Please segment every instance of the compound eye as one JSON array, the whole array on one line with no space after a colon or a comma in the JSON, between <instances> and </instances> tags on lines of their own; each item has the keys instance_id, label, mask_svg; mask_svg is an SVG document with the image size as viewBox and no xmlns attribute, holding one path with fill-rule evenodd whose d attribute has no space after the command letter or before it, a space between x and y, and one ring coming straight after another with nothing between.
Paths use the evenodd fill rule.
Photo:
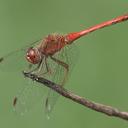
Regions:
<instances>
[{"instance_id":1,"label":"compound eye","mask_svg":"<svg viewBox=\"0 0 128 128\"><path fill-rule=\"evenodd\" d=\"M29 48L26 55L26 59L29 60L27 61L33 64L38 64L41 60L41 54L38 49L34 48Z\"/></svg>"}]
</instances>

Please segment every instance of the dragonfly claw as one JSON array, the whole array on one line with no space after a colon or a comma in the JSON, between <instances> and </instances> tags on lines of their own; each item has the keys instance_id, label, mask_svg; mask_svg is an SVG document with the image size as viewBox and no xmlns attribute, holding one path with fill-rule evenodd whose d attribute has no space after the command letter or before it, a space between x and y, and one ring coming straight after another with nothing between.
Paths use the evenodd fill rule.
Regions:
<instances>
[{"instance_id":1,"label":"dragonfly claw","mask_svg":"<svg viewBox=\"0 0 128 128\"><path fill-rule=\"evenodd\" d=\"M38 77L35 76L37 75L32 74L29 72L24 71L21 73L23 73L25 77L29 77L30 78L34 81L38 81Z\"/></svg>"}]
</instances>

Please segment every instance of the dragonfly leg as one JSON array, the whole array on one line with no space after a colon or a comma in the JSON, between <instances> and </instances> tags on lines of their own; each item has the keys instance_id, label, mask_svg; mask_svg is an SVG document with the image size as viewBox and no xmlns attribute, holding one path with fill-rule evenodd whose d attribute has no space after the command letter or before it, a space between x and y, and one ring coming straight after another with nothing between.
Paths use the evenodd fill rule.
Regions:
<instances>
[{"instance_id":1,"label":"dragonfly leg","mask_svg":"<svg viewBox=\"0 0 128 128\"><path fill-rule=\"evenodd\" d=\"M50 67L49 67L47 62L47 58L45 57L44 63L46 67L46 72L43 73L43 75L49 73L51 73Z\"/></svg>"},{"instance_id":2,"label":"dragonfly leg","mask_svg":"<svg viewBox=\"0 0 128 128\"><path fill-rule=\"evenodd\" d=\"M69 69L69 65L62 61L52 56L50 56L51 59L59 65L61 65L65 70L65 74L63 79L61 83L63 86L65 82L66 82L68 74Z\"/></svg>"},{"instance_id":3,"label":"dragonfly leg","mask_svg":"<svg viewBox=\"0 0 128 128\"><path fill-rule=\"evenodd\" d=\"M41 62L38 64L39 65L27 73L33 73L39 69L42 65L42 59ZM29 65L29 69L33 66Z\"/></svg>"},{"instance_id":4,"label":"dragonfly leg","mask_svg":"<svg viewBox=\"0 0 128 128\"><path fill-rule=\"evenodd\" d=\"M50 69L47 62L47 58L46 57L44 58L44 62L42 61L40 63L34 70L34 71L36 71L36 73L38 76L41 76L44 75L50 72ZM43 72L41 72L42 69L46 69L46 71ZM43 66L45 66L45 68ZM36 71L37 70L37 71ZM32 72L33 72L33 71Z\"/></svg>"}]
</instances>

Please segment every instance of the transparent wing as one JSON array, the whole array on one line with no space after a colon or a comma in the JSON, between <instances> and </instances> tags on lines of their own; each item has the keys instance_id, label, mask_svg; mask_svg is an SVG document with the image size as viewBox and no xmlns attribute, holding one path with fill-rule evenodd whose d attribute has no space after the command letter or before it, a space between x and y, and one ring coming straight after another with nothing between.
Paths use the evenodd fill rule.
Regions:
<instances>
[{"instance_id":1,"label":"transparent wing","mask_svg":"<svg viewBox=\"0 0 128 128\"><path fill-rule=\"evenodd\" d=\"M25 79L24 78L24 82L22 87L20 87L20 89L16 96L14 97L13 104L15 112L22 115L26 112L32 108L32 106L38 102L43 96L45 91L45 87L39 86L37 86L37 83L32 82L34 81L29 81ZM0 70L8 72L11 71L20 72L25 70L29 70L27 71L34 69L37 65L36 66L28 64L26 60L25 61L26 50L30 47L37 45L38 41L37 41L30 44L29 44L22 48L9 53L4 56L0 58Z\"/></svg>"},{"instance_id":2,"label":"transparent wing","mask_svg":"<svg viewBox=\"0 0 128 128\"><path fill-rule=\"evenodd\" d=\"M24 114L32 109L34 105L38 104L38 103L42 98L43 100L43 97L45 93L47 88L44 87L39 85L35 82L33 81L29 81L29 84L28 82L28 78L27 81L23 88L20 90L14 98L13 102L13 106L14 110L16 113L17 114L24 115Z\"/></svg>"},{"instance_id":3,"label":"transparent wing","mask_svg":"<svg viewBox=\"0 0 128 128\"><path fill-rule=\"evenodd\" d=\"M74 45L76 44L72 44L72 45L67 46L56 54L54 57L61 61L62 61L67 64L69 65L69 71L67 75L69 75L66 77L69 77L73 68L74 67L76 62L77 62L78 56L78 50L76 46ZM50 79L54 82L60 85L60 86L64 86L64 84L62 84L62 80L64 79L65 75L65 71L64 67L63 67L60 65L59 65L51 60L49 62L49 67L53 69L54 71L53 75L52 73L53 77ZM52 111L57 100L59 96L59 94L58 94L54 91L50 89L48 93L48 95L46 99L45 107L45 111L49 119L50 115L51 111Z\"/></svg>"},{"instance_id":4,"label":"transparent wing","mask_svg":"<svg viewBox=\"0 0 128 128\"><path fill-rule=\"evenodd\" d=\"M12 53L8 55L1 58L0 69L0 71L11 72L9 71L14 72L18 71L16 72L20 71L24 70L24 69L27 64L27 63L25 59L25 50L21 50L19 51L14 52L16 53Z\"/></svg>"},{"instance_id":5,"label":"transparent wing","mask_svg":"<svg viewBox=\"0 0 128 128\"><path fill-rule=\"evenodd\" d=\"M10 52L5 55L0 57L0 71L11 72L9 71L16 72L25 70L28 64L28 62L26 60L25 55L26 57L26 52L28 48L33 46L37 44L38 42L39 44L39 41L35 41L35 42L30 43L27 45L19 49L13 50L15 51Z\"/></svg>"}]
</instances>

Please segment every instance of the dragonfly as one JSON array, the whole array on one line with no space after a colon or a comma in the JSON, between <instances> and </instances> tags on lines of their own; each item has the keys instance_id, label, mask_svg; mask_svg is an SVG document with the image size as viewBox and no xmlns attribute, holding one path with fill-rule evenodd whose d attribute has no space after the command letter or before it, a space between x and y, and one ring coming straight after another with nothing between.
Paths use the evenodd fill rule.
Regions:
<instances>
[{"instance_id":1,"label":"dragonfly","mask_svg":"<svg viewBox=\"0 0 128 128\"><path fill-rule=\"evenodd\" d=\"M61 34L55 34L57 33L50 34L42 39L32 43L26 47L26 46L23 48L12 52L0 58L0 64L4 64L4 60L5 61L16 53L20 51L25 51L24 58L25 58L28 65L28 73L36 74L38 76L45 77L48 79L50 79L61 86L64 86L68 78L68 75L72 69L72 66L75 61L76 63L77 58L77 54L75 54L75 49L71 48L72 49L68 48L72 46L71 44L75 44L73 42L81 37L82 37L92 32L105 27L109 26L128 20L128 14L126 14L104 22L94 26L78 32L74 32L63 35ZM46 112L49 113L52 111L53 107L55 104L57 97L58 97L56 93L50 89L46 98L45 103ZM23 89L22 93L18 96L14 98L13 105L15 107L19 106L23 103L19 103L21 102L20 99L26 90L24 91Z\"/></svg>"}]
</instances>

